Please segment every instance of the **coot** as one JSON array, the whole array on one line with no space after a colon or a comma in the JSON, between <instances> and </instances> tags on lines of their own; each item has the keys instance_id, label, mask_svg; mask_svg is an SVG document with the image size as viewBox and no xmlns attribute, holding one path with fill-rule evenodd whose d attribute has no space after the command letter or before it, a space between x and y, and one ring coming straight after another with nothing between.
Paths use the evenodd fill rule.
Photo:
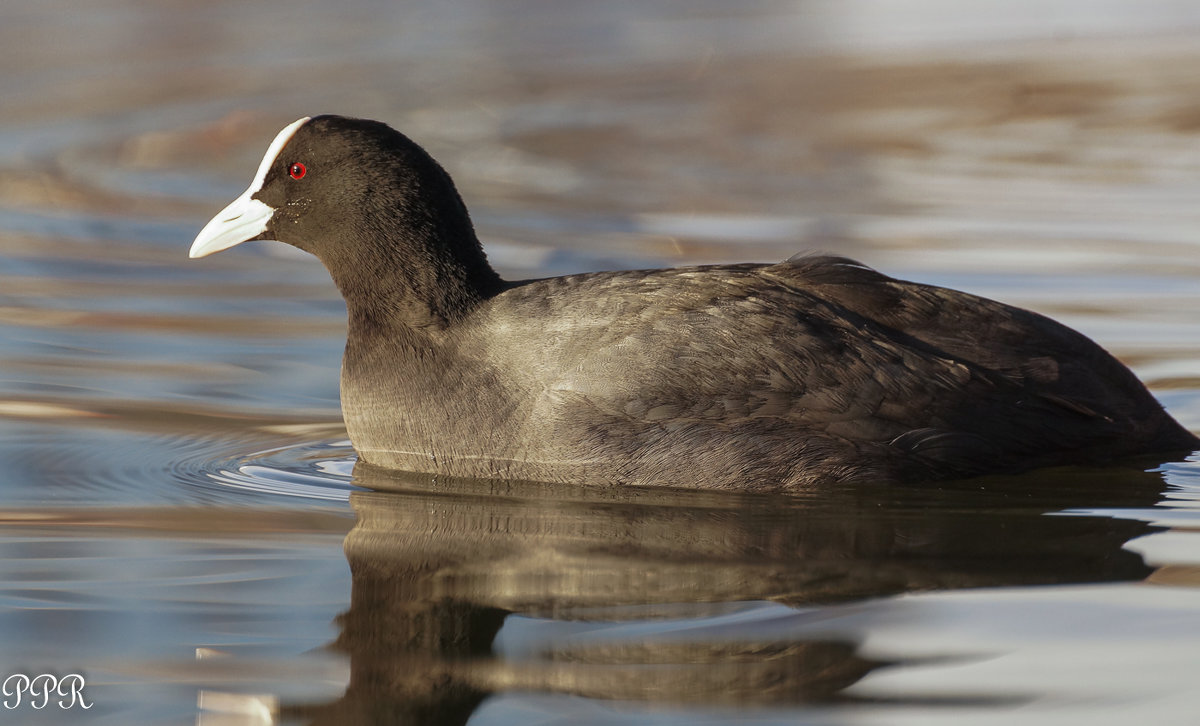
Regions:
<instances>
[{"instance_id":1,"label":"coot","mask_svg":"<svg viewBox=\"0 0 1200 726\"><path fill-rule=\"evenodd\" d=\"M797 489L852 480L905 481L961 477L1070 463L1093 463L1131 454L1195 449L1200 441L1171 418L1129 370L1085 336L1038 314L954 290L893 279L848 258L800 255L778 264L742 264L594 273L515 282L503 280L490 268L465 207L447 173L417 144L380 122L320 115L291 123L273 139L249 188L201 230L189 254L198 258L249 240L276 239L314 254L325 265L346 301L350 324L341 377L342 406L348 431L361 460L385 467L462 476L758 490Z\"/></svg>"}]
</instances>

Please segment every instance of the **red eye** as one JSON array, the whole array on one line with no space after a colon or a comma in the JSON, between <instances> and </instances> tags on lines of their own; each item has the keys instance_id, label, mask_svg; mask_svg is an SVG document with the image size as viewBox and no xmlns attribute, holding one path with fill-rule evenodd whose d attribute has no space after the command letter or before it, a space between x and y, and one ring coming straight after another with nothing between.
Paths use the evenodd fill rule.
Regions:
<instances>
[{"instance_id":1,"label":"red eye","mask_svg":"<svg viewBox=\"0 0 1200 726\"><path fill-rule=\"evenodd\" d=\"M301 163L293 163L289 168L289 175L294 179L300 179L304 177L306 173L306 166Z\"/></svg>"}]
</instances>

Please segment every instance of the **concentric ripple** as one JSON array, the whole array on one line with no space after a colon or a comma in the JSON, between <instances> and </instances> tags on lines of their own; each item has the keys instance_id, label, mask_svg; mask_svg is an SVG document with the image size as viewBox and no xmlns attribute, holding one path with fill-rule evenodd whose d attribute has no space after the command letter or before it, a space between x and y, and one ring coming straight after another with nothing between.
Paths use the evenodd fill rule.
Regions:
<instances>
[{"instance_id":1,"label":"concentric ripple","mask_svg":"<svg viewBox=\"0 0 1200 726\"><path fill-rule=\"evenodd\" d=\"M356 457L349 440L302 442L255 452L209 463L201 474L208 483L218 487L244 490L262 494L320 500L347 501L352 490L352 472Z\"/></svg>"},{"instance_id":2,"label":"concentric ripple","mask_svg":"<svg viewBox=\"0 0 1200 726\"><path fill-rule=\"evenodd\" d=\"M214 434L165 430L151 434L122 427L82 426L50 426L36 423L0 421L0 457L7 463L0 471L0 506L25 506L50 502L75 506L161 505L166 503L216 505L298 505L315 501L338 502L348 500L355 453L342 432L327 426L300 434L283 435L257 431Z\"/></svg>"}]
</instances>

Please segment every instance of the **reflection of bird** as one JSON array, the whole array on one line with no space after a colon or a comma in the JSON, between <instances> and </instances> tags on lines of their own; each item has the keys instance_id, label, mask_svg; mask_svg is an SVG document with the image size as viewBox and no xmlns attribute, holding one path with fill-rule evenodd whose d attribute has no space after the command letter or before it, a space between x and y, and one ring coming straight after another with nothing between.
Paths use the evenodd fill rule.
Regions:
<instances>
[{"instance_id":1,"label":"reflection of bird","mask_svg":"<svg viewBox=\"0 0 1200 726\"><path fill-rule=\"evenodd\" d=\"M1034 313L956 291L892 279L842 257L800 257L775 265L752 264L599 273L517 282L503 282L488 264L450 177L416 143L378 122L323 116L294 122L273 140L249 189L200 232L190 252L195 258L253 239L279 239L318 256L348 303L350 329L342 375L342 400L347 428L362 459L383 466L458 475L733 488L792 488L838 480L953 477L1196 447L1199 441L1169 417L1129 370L1084 336Z\"/></svg>"},{"instance_id":2,"label":"reflection of bird","mask_svg":"<svg viewBox=\"0 0 1200 726\"><path fill-rule=\"evenodd\" d=\"M285 705L280 716L315 724L465 723L490 694L573 695L647 704L651 709L776 707L857 699L843 690L883 664L858 646L900 623L913 621L913 600L888 597L897 593L981 587L1008 589L1032 585L1137 581L1152 571L1138 554L1122 546L1153 529L1145 522L1101 516L1043 516L1097 505L1123 511L1154 506L1165 483L1161 474L1119 470L1056 470L1009 478L990 487L940 487L932 498L928 488L861 485L831 488L819 497L592 487L432 476L357 465L353 483L369 490L350 494L356 520L343 545L353 582L349 609L338 618L339 635L331 647L349 659L350 679L345 696L330 703ZM926 668L933 658L962 656L950 645L924 640L913 665ZM511 630L498 636L509 612L524 614ZM930 704L923 692L914 705ZM827 606L854 602L848 610Z\"/></svg>"}]
</instances>

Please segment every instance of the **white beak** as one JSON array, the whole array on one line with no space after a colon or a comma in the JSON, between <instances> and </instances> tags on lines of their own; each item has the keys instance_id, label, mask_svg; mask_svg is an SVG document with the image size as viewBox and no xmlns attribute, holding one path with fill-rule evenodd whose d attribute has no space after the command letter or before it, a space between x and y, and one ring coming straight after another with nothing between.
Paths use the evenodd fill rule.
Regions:
<instances>
[{"instance_id":1,"label":"white beak","mask_svg":"<svg viewBox=\"0 0 1200 726\"><path fill-rule=\"evenodd\" d=\"M189 251L189 258L200 258L229 248L255 237L265 231L275 210L262 202L250 197L257 190L250 188L209 221L199 233Z\"/></svg>"},{"instance_id":2,"label":"white beak","mask_svg":"<svg viewBox=\"0 0 1200 726\"><path fill-rule=\"evenodd\" d=\"M305 116L281 130L269 146L250 187L206 224L194 241L189 252L189 258L200 258L227 249L257 236L264 232L275 210L252 196L262 189L267 173L283 148L299 128L310 119Z\"/></svg>"}]
</instances>

